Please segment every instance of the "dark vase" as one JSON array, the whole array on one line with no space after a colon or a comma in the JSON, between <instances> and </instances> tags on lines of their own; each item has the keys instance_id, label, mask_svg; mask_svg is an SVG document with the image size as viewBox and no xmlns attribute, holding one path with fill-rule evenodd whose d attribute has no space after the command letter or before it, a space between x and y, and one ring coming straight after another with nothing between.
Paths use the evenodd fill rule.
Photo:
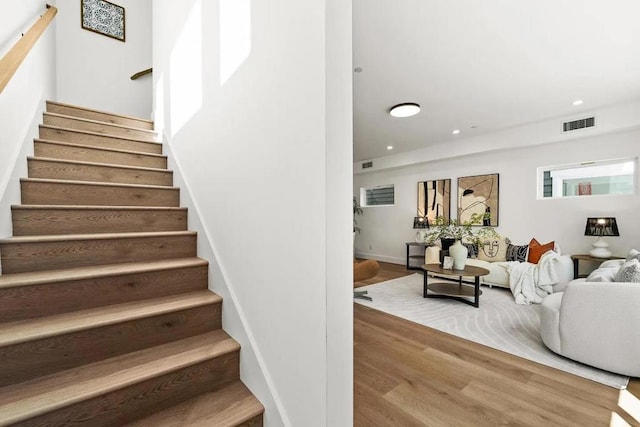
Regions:
<instances>
[{"instance_id":1,"label":"dark vase","mask_svg":"<svg viewBox=\"0 0 640 427\"><path fill-rule=\"evenodd\" d=\"M440 252L440 264L443 264L444 258L445 256L449 256L449 248L455 243L456 239L450 238L442 238L440 239L441 241L442 249Z\"/></svg>"}]
</instances>

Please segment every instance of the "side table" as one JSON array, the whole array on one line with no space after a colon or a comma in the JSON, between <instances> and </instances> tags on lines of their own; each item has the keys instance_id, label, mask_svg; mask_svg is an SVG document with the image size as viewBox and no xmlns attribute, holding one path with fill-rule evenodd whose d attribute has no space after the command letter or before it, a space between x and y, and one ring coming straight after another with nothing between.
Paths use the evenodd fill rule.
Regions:
<instances>
[{"instance_id":1,"label":"side table","mask_svg":"<svg viewBox=\"0 0 640 427\"><path fill-rule=\"evenodd\" d=\"M619 259L623 259L626 257L614 256L604 258L594 257L589 254L576 254L570 256L573 262L574 272L574 278L583 278L588 276L588 274L579 274L579 265L580 261L595 262L603 262L607 260Z\"/></svg>"},{"instance_id":2,"label":"side table","mask_svg":"<svg viewBox=\"0 0 640 427\"><path fill-rule=\"evenodd\" d=\"M424 264L425 256L425 249L431 245L426 243L410 242L406 242L406 266L407 270L420 270L422 265ZM412 251L412 248L418 248L419 252Z\"/></svg>"}]
</instances>

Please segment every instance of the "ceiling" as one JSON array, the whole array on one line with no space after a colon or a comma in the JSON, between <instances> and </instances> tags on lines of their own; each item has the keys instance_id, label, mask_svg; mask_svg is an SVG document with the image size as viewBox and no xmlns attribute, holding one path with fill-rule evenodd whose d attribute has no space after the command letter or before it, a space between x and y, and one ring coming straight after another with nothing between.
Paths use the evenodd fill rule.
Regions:
<instances>
[{"instance_id":1,"label":"ceiling","mask_svg":"<svg viewBox=\"0 0 640 427\"><path fill-rule=\"evenodd\" d=\"M362 67L362 72L353 72L354 102L354 162L417 149L431 145L497 131L501 129L560 116L576 115L592 109L640 98L640 0L448 0L353 0L353 67ZM388 113L390 106L404 102L416 102L423 107L419 114L409 118L393 118ZM582 105L573 107L572 102L579 99L584 100ZM451 133L454 129L460 129L458 136Z\"/></svg>"}]
</instances>

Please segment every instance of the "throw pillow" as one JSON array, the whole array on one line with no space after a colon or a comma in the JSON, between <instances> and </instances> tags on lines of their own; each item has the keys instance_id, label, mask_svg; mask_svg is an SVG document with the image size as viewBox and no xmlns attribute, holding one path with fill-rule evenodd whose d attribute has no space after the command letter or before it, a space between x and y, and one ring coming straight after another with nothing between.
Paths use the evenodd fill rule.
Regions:
<instances>
[{"instance_id":1,"label":"throw pillow","mask_svg":"<svg viewBox=\"0 0 640 427\"><path fill-rule=\"evenodd\" d=\"M611 282L615 281L616 273L620 270L617 268L598 268L590 273L585 282Z\"/></svg>"},{"instance_id":2,"label":"throw pillow","mask_svg":"<svg viewBox=\"0 0 640 427\"><path fill-rule=\"evenodd\" d=\"M618 271L615 277L615 282L631 282L640 283L640 261L636 258L626 261Z\"/></svg>"},{"instance_id":3,"label":"throw pillow","mask_svg":"<svg viewBox=\"0 0 640 427\"><path fill-rule=\"evenodd\" d=\"M639 251L635 249L631 249L626 259L628 261L632 259L636 259L640 260L640 251Z\"/></svg>"},{"instance_id":4,"label":"throw pillow","mask_svg":"<svg viewBox=\"0 0 640 427\"><path fill-rule=\"evenodd\" d=\"M528 245L519 245L507 244L506 261L511 261L526 262L528 253L529 247Z\"/></svg>"},{"instance_id":5,"label":"throw pillow","mask_svg":"<svg viewBox=\"0 0 640 427\"><path fill-rule=\"evenodd\" d=\"M616 270L616 271L624 264L625 260L623 259L616 259L612 260L607 260L600 264L598 268L612 268Z\"/></svg>"},{"instance_id":6,"label":"throw pillow","mask_svg":"<svg viewBox=\"0 0 640 427\"><path fill-rule=\"evenodd\" d=\"M467 248L468 252L468 258L476 259L478 256L478 246L474 243L461 243Z\"/></svg>"},{"instance_id":7,"label":"throw pillow","mask_svg":"<svg viewBox=\"0 0 640 427\"><path fill-rule=\"evenodd\" d=\"M529 247L528 262L535 264L537 264L544 253L550 250L553 250L555 246L555 242L554 241L547 243L543 245L538 242L534 237L529 243Z\"/></svg>"},{"instance_id":8,"label":"throw pillow","mask_svg":"<svg viewBox=\"0 0 640 427\"><path fill-rule=\"evenodd\" d=\"M487 238L478 243L478 259L485 261L492 262L506 261L507 246L509 242L507 238L497 236L499 237Z\"/></svg>"}]
</instances>

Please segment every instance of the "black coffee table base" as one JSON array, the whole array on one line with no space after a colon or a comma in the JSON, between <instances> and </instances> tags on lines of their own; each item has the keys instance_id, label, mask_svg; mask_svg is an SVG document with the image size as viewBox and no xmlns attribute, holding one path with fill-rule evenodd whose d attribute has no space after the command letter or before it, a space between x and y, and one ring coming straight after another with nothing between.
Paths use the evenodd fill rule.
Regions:
<instances>
[{"instance_id":1,"label":"black coffee table base","mask_svg":"<svg viewBox=\"0 0 640 427\"><path fill-rule=\"evenodd\" d=\"M476 278L475 285L468 285L456 282L447 283L443 282L432 283L427 285L427 273L424 274L424 298L446 298L453 299L471 305L475 307L479 307L479 296L483 294L479 287L479 278ZM473 300L468 299L473 297Z\"/></svg>"}]
</instances>

